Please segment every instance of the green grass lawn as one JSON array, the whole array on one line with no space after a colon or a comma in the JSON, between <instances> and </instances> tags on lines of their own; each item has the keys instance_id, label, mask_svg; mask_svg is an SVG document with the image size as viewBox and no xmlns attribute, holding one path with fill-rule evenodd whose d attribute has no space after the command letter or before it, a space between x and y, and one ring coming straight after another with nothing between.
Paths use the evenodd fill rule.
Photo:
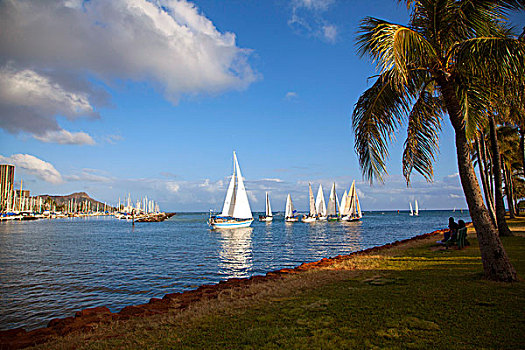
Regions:
<instances>
[{"instance_id":1,"label":"green grass lawn","mask_svg":"<svg viewBox=\"0 0 525 350\"><path fill-rule=\"evenodd\" d=\"M482 279L482 267L474 234L469 230L471 246L463 250L436 250L433 238L406 248L399 248L362 259L353 265L356 269L348 270L348 264L342 263L332 269L316 270L290 277L278 282L260 298L249 298L243 302L233 296L232 301L218 302L221 306L189 310L186 315L176 314L124 322L103 327L92 334L73 335L42 347L65 348L71 347L100 349L111 348L155 348L166 349L189 348L243 349L260 348L268 349L287 348L312 349L370 348L405 349L521 349L525 348L525 282L509 284L490 282ZM503 238L504 245L519 275L525 277L525 236ZM515 231L524 230L525 219L510 223Z\"/></svg>"}]
</instances>

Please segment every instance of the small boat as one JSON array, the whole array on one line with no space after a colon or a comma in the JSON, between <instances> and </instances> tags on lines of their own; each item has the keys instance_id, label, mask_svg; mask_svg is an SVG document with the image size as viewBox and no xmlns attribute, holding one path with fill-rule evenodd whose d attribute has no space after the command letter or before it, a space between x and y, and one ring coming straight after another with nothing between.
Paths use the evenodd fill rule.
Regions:
<instances>
[{"instance_id":1,"label":"small boat","mask_svg":"<svg viewBox=\"0 0 525 350\"><path fill-rule=\"evenodd\" d=\"M355 186L355 180L354 180L349 191L345 202L345 206L341 208L341 221L359 221L362 217L362 213L357 193Z\"/></svg>"},{"instance_id":2,"label":"small boat","mask_svg":"<svg viewBox=\"0 0 525 350\"><path fill-rule=\"evenodd\" d=\"M269 196L268 192L266 192L266 204L265 215L259 215L259 221L264 222L270 222L274 219L273 218L269 197Z\"/></svg>"},{"instance_id":3,"label":"small boat","mask_svg":"<svg viewBox=\"0 0 525 350\"><path fill-rule=\"evenodd\" d=\"M234 228L249 227L253 221L253 216L250 207L239 164L235 152L233 152L233 172L224 203L222 212L220 216L209 216L208 224L214 228Z\"/></svg>"},{"instance_id":4,"label":"small boat","mask_svg":"<svg viewBox=\"0 0 525 350\"><path fill-rule=\"evenodd\" d=\"M412 205L409 201L410 211L409 216L413 216L414 214L412 206Z\"/></svg>"},{"instance_id":5,"label":"small boat","mask_svg":"<svg viewBox=\"0 0 525 350\"><path fill-rule=\"evenodd\" d=\"M299 221L299 217L294 215L296 211L294 208L290 193L289 195L288 193L285 210L285 222L297 222Z\"/></svg>"},{"instance_id":6,"label":"small boat","mask_svg":"<svg viewBox=\"0 0 525 350\"><path fill-rule=\"evenodd\" d=\"M320 183L316 199L315 207L317 215L317 220L320 221L326 221L327 219L326 211L326 207L324 199L324 195L322 187Z\"/></svg>"},{"instance_id":7,"label":"small boat","mask_svg":"<svg viewBox=\"0 0 525 350\"><path fill-rule=\"evenodd\" d=\"M340 218L338 214L338 201L335 188L335 182L334 182L331 190L329 199L327 207L327 220L330 221L339 221Z\"/></svg>"},{"instance_id":8,"label":"small boat","mask_svg":"<svg viewBox=\"0 0 525 350\"><path fill-rule=\"evenodd\" d=\"M418 203L416 199L415 202L415 208L414 215L417 216L419 215Z\"/></svg>"},{"instance_id":9,"label":"small boat","mask_svg":"<svg viewBox=\"0 0 525 350\"><path fill-rule=\"evenodd\" d=\"M317 215L315 205L314 198L311 186L311 184L309 184L309 214L307 215L303 215L302 220L303 222L307 223L311 223L316 221L317 219Z\"/></svg>"}]
</instances>

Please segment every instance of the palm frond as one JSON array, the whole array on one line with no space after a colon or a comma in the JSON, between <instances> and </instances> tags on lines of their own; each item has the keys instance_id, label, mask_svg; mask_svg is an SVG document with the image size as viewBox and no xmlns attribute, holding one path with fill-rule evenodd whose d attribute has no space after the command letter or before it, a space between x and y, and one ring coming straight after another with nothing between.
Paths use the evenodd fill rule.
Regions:
<instances>
[{"instance_id":1,"label":"palm frond","mask_svg":"<svg viewBox=\"0 0 525 350\"><path fill-rule=\"evenodd\" d=\"M441 98L434 95L428 91L422 91L418 99L413 106L409 116L407 138L404 145L403 162L403 175L409 185L411 172L414 170L421 174L429 182L433 180L433 164L438 148L439 135L441 128L442 115L444 111Z\"/></svg>"},{"instance_id":2,"label":"palm frond","mask_svg":"<svg viewBox=\"0 0 525 350\"><path fill-rule=\"evenodd\" d=\"M480 37L462 41L455 49L455 54L451 55L449 59L454 65L457 73L464 76L470 76L487 81L493 86L499 86L508 80L512 80L524 72L525 68L525 43L515 38L501 37Z\"/></svg>"},{"instance_id":3,"label":"palm frond","mask_svg":"<svg viewBox=\"0 0 525 350\"><path fill-rule=\"evenodd\" d=\"M383 183L383 176L387 174L386 167L386 160L389 154L388 149L388 144L393 138L394 134L398 129L408 111L409 105L409 98L405 92L397 88L390 72L386 72L381 75L372 86L361 95L355 106L352 117L352 125L356 136L355 141L355 149L359 158L359 162L363 172L363 176L371 183L376 179Z\"/></svg>"},{"instance_id":4,"label":"palm frond","mask_svg":"<svg viewBox=\"0 0 525 350\"><path fill-rule=\"evenodd\" d=\"M430 61L435 60L436 54L432 46L427 40L412 28L392 23L371 17L367 17L361 23L358 39L358 52L362 55L369 54L381 72L392 71L392 77L397 79L396 83L407 83L410 70L428 67Z\"/></svg>"}]
</instances>

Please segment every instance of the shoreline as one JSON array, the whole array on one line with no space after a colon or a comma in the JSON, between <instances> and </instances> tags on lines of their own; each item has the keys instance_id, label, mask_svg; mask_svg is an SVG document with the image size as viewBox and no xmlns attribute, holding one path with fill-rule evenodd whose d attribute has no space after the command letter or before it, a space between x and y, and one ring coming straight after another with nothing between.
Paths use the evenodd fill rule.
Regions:
<instances>
[{"instance_id":1,"label":"shoreline","mask_svg":"<svg viewBox=\"0 0 525 350\"><path fill-rule=\"evenodd\" d=\"M0 331L0 349L16 349L44 343L54 337L67 335L76 332L83 331L88 332L97 328L99 324L114 321L122 321L137 317L145 317L167 313L171 311L185 310L199 301L217 299L222 291L243 288L251 285L283 278L287 275L299 274L310 270L327 268L333 264L397 247L413 242L426 239L443 233L447 229L442 229L419 235L413 237L358 251L345 255L340 255L307 263L303 263L293 268L284 268L268 272L264 275L257 275L247 278L230 278L215 284L202 285L193 290L167 294L160 298L151 298L149 302L144 304L126 306L117 312L112 312L105 306L84 309L76 312L74 316L51 319L46 327L38 328L27 332L23 327L4 331Z\"/></svg>"}]
</instances>

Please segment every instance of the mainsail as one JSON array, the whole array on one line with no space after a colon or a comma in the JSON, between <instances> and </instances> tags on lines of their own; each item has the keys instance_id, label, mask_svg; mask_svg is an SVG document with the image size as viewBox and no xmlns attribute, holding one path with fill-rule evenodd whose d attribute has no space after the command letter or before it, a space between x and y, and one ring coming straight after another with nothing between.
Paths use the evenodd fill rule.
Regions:
<instances>
[{"instance_id":1,"label":"mainsail","mask_svg":"<svg viewBox=\"0 0 525 350\"><path fill-rule=\"evenodd\" d=\"M355 179L352 183L351 187L348 194L348 198L344 209L345 213L344 215L350 215L355 214L356 208L355 201L356 203Z\"/></svg>"},{"instance_id":2,"label":"mainsail","mask_svg":"<svg viewBox=\"0 0 525 350\"><path fill-rule=\"evenodd\" d=\"M293 211L294 213L294 208L290 193L289 195L288 193L286 204L285 213L285 217L292 217L294 216Z\"/></svg>"},{"instance_id":3,"label":"mainsail","mask_svg":"<svg viewBox=\"0 0 525 350\"><path fill-rule=\"evenodd\" d=\"M346 190L345 191L342 197L341 201L340 212L341 216L347 215L348 213L345 209L348 202L348 194Z\"/></svg>"},{"instance_id":4,"label":"mainsail","mask_svg":"<svg viewBox=\"0 0 525 350\"><path fill-rule=\"evenodd\" d=\"M326 207L324 199L323 188L322 190L322 185L320 184L316 199L316 212L322 216L326 216Z\"/></svg>"},{"instance_id":5,"label":"mainsail","mask_svg":"<svg viewBox=\"0 0 525 350\"><path fill-rule=\"evenodd\" d=\"M253 218L249 203L241 172L235 152L233 153L234 163L234 167L232 177L227 192L221 216L230 217L241 219L248 219Z\"/></svg>"},{"instance_id":6,"label":"mainsail","mask_svg":"<svg viewBox=\"0 0 525 350\"><path fill-rule=\"evenodd\" d=\"M265 215L268 217L272 217L272 213L271 206L269 198L269 195L267 191L266 193L266 211Z\"/></svg>"},{"instance_id":7,"label":"mainsail","mask_svg":"<svg viewBox=\"0 0 525 350\"><path fill-rule=\"evenodd\" d=\"M416 201L415 199L415 213L414 213L417 217L419 213L419 212L417 199Z\"/></svg>"},{"instance_id":8,"label":"mainsail","mask_svg":"<svg viewBox=\"0 0 525 350\"><path fill-rule=\"evenodd\" d=\"M337 215L337 199L335 187L335 183L334 183L331 190L328 204L327 209L327 214L328 216L333 215Z\"/></svg>"},{"instance_id":9,"label":"mainsail","mask_svg":"<svg viewBox=\"0 0 525 350\"><path fill-rule=\"evenodd\" d=\"M309 212L310 216L316 216L316 208L315 204L314 199L312 188L310 182L309 185Z\"/></svg>"},{"instance_id":10,"label":"mainsail","mask_svg":"<svg viewBox=\"0 0 525 350\"><path fill-rule=\"evenodd\" d=\"M413 214L413 210L411 202L409 202L410 208L410 214L408 215L412 216Z\"/></svg>"}]
</instances>

